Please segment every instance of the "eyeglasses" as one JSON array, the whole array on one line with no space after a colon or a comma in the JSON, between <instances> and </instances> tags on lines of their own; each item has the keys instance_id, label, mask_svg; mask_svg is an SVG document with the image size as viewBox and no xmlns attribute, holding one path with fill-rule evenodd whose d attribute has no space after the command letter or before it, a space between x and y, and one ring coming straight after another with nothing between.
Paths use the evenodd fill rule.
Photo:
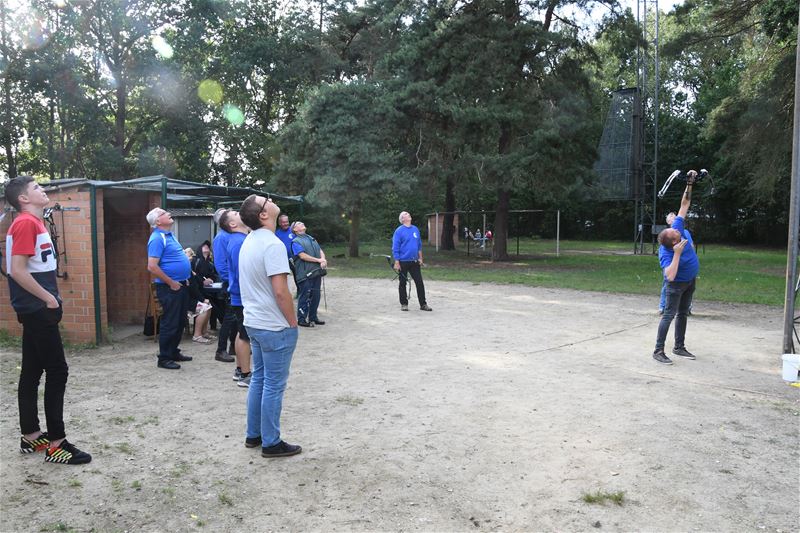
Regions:
<instances>
[{"instance_id":1,"label":"eyeglasses","mask_svg":"<svg viewBox=\"0 0 800 533\"><path fill-rule=\"evenodd\" d=\"M260 216L263 212L264 214L267 205L272 202L271 198L268 197L263 204L261 209L258 215Z\"/></svg>"}]
</instances>

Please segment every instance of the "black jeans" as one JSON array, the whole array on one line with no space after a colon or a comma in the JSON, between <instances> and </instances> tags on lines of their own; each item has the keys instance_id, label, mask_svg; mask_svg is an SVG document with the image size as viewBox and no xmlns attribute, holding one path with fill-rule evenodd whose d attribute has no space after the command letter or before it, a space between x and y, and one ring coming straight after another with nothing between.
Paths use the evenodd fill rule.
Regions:
<instances>
[{"instance_id":1,"label":"black jeans","mask_svg":"<svg viewBox=\"0 0 800 533\"><path fill-rule=\"evenodd\" d=\"M693 295L695 291L695 279L688 282L667 282L666 291L666 305L659 326L655 350L663 350L670 325L674 318L675 322L675 339L674 348L681 348L686 347L684 346L688 314L691 307Z\"/></svg>"},{"instance_id":2,"label":"black jeans","mask_svg":"<svg viewBox=\"0 0 800 533\"><path fill-rule=\"evenodd\" d=\"M409 273L415 284L418 300L420 306L426 305L426 301L424 285L422 278L420 265L418 261L400 261L399 286L399 298L402 305L408 305L407 282L407 277Z\"/></svg>"},{"instance_id":3,"label":"black jeans","mask_svg":"<svg viewBox=\"0 0 800 533\"><path fill-rule=\"evenodd\" d=\"M189 288L182 282L179 291L173 291L168 285L161 283L156 284L157 296L163 311L159 324L159 360L177 359L180 354L178 346L182 338L184 329L187 323L187 311L189 300Z\"/></svg>"},{"instance_id":4,"label":"black jeans","mask_svg":"<svg viewBox=\"0 0 800 533\"><path fill-rule=\"evenodd\" d=\"M48 434L51 441L66 437L63 416L63 410L65 390L68 377L68 368L58 325L62 318L63 308L54 309L44 308L29 314L19 314L18 319L23 328L22 349L22 360L18 391L18 399L21 434L30 434L41 430L38 415L38 390L42 373L47 373L44 391L44 408Z\"/></svg>"},{"instance_id":5,"label":"black jeans","mask_svg":"<svg viewBox=\"0 0 800 533\"><path fill-rule=\"evenodd\" d=\"M218 342L217 351L226 351L229 346L234 346L235 339L238 332L237 325L237 319L230 303L229 297L226 292L225 297L219 299L224 302L224 311L222 320L218 335Z\"/></svg>"}]
</instances>

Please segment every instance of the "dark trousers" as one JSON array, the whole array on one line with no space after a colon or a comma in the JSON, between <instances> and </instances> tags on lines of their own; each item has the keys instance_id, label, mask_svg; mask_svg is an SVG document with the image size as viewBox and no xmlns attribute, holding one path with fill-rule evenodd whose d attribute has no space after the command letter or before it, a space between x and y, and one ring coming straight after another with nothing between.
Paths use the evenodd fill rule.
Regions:
<instances>
[{"instance_id":1,"label":"dark trousers","mask_svg":"<svg viewBox=\"0 0 800 533\"><path fill-rule=\"evenodd\" d=\"M418 300L420 306L426 305L426 301L424 285L422 278L420 265L418 261L400 261L399 286L399 298L402 305L408 305L407 285L409 273L415 284Z\"/></svg>"},{"instance_id":2,"label":"dark trousers","mask_svg":"<svg viewBox=\"0 0 800 533\"><path fill-rule=\"evenodd\" d=\"M299 283L298 288L298 297L297 312L298 320L303 321L318 321L318 314L317 316L321 295L321 285L322 277L318 276L311 279L307 279Z\"/></svg>"},{"instance_id":3,"label":"dark trousers","mask_svg":"<svg viewBox=\"0 0 800 533\"><path fill-rule=\"evenodd\" d=\"M159 324L159 350L158 359L163 360L170 359L175 360L180 354L179 346L187 320L187 311L189 303L189 289L183 283L178 291L174 291L165 284L159 282L156 286L157 296L162 308L162 314Z\"/></svg>"},{"instance_id":4,"label":"dark trousers","mask_svg":"<svg viewBox=\"0 0 800 533\"><path fill-rule=\"evenodd\" d=\"M692 300L695 289L695 280L694 280L687 282L667 282L666 293L666 305L659 325L656 344L656 350L663 350L670 325L674 318L675 322L675 339L674 348L684 348L687 319L692 304Z\"/></svg>"},{"instance_id":5,"label":"dark trousers","mask_svg":"<svg viewBox=\"0 0 800 533\"><path fill-rule=\"evenodd\" d=\"M41 430L38 415L38 390L42 373L47 374L44 390L44 408L48 434L51 441L66 437L63 416L63 410L65 390L68 377L68 366L65 359L63 345L58 326L62 316L62 307L56 309L43 308L33 313L17 315L23 328L22 347L22 360L18 391L18 399L21 434L30 434Z\"/></svg>"},{"instance_id":6,"label":"dark trousers","mask_svg":"<svg viewBox=\"0 0 800 533\"><path fill-rule=\"evenodd\" d=\"M226 295L224 306L224 313L218 335L218 344L217 351L226 351L229 345L233 348L237 332L237 319L227 296Z\"/></svg>"}]
</instances>

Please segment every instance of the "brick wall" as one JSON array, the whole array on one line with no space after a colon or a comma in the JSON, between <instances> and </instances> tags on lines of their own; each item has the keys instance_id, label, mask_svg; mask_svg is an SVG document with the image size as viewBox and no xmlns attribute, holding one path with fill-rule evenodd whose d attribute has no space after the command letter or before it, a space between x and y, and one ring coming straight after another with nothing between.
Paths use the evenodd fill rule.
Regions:
<instances>
[{"instance_id":1,"label":"brick wall","mask_svg":"<svg viewBox=\"0 0 800 533\"><path fill-rule=\"evenodd\" d=\"M150 276L146 269L147 263L146 244L152 229L147 225L145 218L150 209L160 205L160 195L140 192L119 191L107 190L105 198L104 210L105 216L105 230L108 237L105 244L105 253L107 260L107 279L110 290L108 296L108 317L111 324L142 324L148 300Z\"/></svg>"},{"instance_id":2,"label":"brick wall","mask_svg":"<svg viewBox=\"0 0 800 533\"><path fill-rule=\"evenodd\" d=\"M90 194L88 190L67 189L67 190L47 192L50 200L66 208L78 208L78 211L54 212L54 219L60 238L58 243L59 253L66 253L66 257L60 257L59 272L67 275L66 279L59 279L59 288L64 304L64 317L61 325L65 340L76 343L95 342L95 311L93 285L91 229ZM106 277L104 239L103 191L98 189L97 194L98 211L97 215L101 321L103 332L107 331L108 322L106 311ZM14 335L21 335L21 330L10 304L7 281L0 284L0 328ZM4 240L12 219L10 212L0 224L0 234ZM4 203L0 200L0 206L5 207Z\"/></svg>"}]
</instances>

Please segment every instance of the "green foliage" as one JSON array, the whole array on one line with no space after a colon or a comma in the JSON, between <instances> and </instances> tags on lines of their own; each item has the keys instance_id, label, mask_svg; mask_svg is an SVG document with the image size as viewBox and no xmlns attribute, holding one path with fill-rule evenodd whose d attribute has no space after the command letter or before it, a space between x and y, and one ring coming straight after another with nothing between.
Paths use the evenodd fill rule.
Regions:
<instances>
[{"instance_id":1,"label":"green foliage","mask_svg":"<svg viewBox=\"0 0 800 533\"><path fill-rule=\"evenodd\" d=\"M490 211L496 235L495 259L506 258L505 236L514 230L510 209L560 208L574 214L564 220L567 235L626 238L633 218L631 205L596 203L587 187L611 90L635 85L636 45L643 39L631 10L611 9L592 27L580 13L589 6L583 0L533 1L491 0L477 2L382 0L329 0L324 2L115 0L58 3L24 0L0 5L5 30L0 38L0 165L11 176L23 171L40 177L115 179L154 174L307 195L314 205L303 215L325 241L350 240L350 253L358 255L358 241L390 234L399 211L408 209L419 222L425 213L461 210ZM698 198L692 209L708 240L780 243L785 240L798 9L797 0L698 0L684 3L661 17L660 175L677 168L706 167L715 175L718 195ZM673 196L658 206L658 219L677 202ZM213 98L199 90L203 83L216 83Z\"/></svg>"},{"instance_id":2,"label":"green foliage","mask_svg":"<svg viewBox=\"0 0 800 533\"><path fill-rule=\"evenodd\" d=\"M633 255L630 243L615 241L561 241L561 257L555 257L555 241L548 239L529 239L521 239L520 256L512 255L511 264L498 264L487 262L487 251L472 250L469 256L464 249L437 252L431 247L424 247L426 280L485 282L574 289L601 292L653 295L655 307L663 278L657 257L650 255ZM785 282L785 250L707 245L698 249L701 267L695 299L721 302L761 304L783 306ZM336 257L329 262L330 276L361 277L391 280L395 277L383 255L392 253L389 239L362 245L362 256L355 258ZM339 245L326 246L326 256L335 257L343 251Z\"/></svg>"}]
</instances>

